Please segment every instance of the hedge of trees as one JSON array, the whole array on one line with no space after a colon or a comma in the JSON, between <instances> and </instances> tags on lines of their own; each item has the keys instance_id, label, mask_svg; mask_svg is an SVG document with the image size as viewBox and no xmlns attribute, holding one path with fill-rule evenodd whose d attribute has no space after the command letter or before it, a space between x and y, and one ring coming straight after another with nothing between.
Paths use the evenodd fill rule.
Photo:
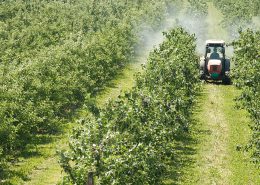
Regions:
<instances>
[{"instance_id":1,"label":"hedge of trees","mask_svg":"<svg viewBox=\"0 0 260 185\"><path fill-rule=\"evenodd\" d=\"M224 17L223 22L223 26L227 28L233 35L238 35L236 34L235 34L240 27L247 27L252 26L252 18L256 16L260 16L260 1L258 0L250 0L246 1L242 0L213 0L214 5L223 13Z\"/></svg>"},{"instance_id":2,"label":"hedge of trees","mask_svg":"<svg viewBox=\"0 0 260 185\"><path fill-rule=\"evenodd\" d=\"M173 150L174 144L174 138L187 131L191 120L191 111L198 92L200 88L197 68L198 60L195 49L196 47L194 35L190 35L180 27L164 34L166 38L159 48L154 50L150 55L143 74L137 76L136 85L132 90L122 95L115 100L108 103L106 107L102 109L96 109L88 116L79 119L80 126L74 132L70 139L70 149L66 151L61 151L61 164L68 176L68 181L74 184L84 184L89 173L94 173L97 184L161 184L163 179L163 175L167 168L167 159L173 159L176 157Z\"/></svg>"},{"instance_id":3,"label":"hedge of trees","mask_svg":"<svg viewBox=\"0 0 260 185\"><path fill-rule=\"evenodd\" d=\"M260 40L260 31L253 31L249 29L239 33L240 34L239 38L234 41L233 46L234 44L235 53L234 60L235 64L234 71L234 75L233 79L236 81L236 86L242 90L242 93L239 99L242 103L243 107L247 109L250 114L252 121L251 128L253 132L252 138L249 146L252 150L254 162L259 164L260 160L260 99Z\"/></svg>"},{"instance_id":4,"label":"hedge of trees","mask_svg":"<svg viewBox=\"0 0 260 185\"><path fill-rule=\"evenodd\" d=\"M36 134L52 134L58 132L63 124L67 122L77 109L81 107L88 98L93 95L125 65L130 61L134 53L134 47L138 40L136 36L142 24L150 25L155 27L159 25L164 18L166 9L166 1L144 0L129 1L117 0L77 0L37 0L33 1L21 0L8 0L0 2L0 108L0 154L2 163L7 155L12 155L23 150L26 146L34 140Z\"/></svg>"}]
</instances>

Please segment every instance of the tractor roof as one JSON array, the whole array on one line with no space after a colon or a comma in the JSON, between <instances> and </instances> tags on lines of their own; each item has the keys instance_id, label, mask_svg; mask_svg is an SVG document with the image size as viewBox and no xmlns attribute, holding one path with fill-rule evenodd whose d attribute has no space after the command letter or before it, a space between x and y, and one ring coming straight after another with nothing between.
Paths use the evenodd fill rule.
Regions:
<instances>
[{"instance_id":1,"label":"tractor roof","mask_svg":"<svg viewBox=\"0 0 260 185\"><path fill-rule=\"evenodd\" d=\"M217 46L218 44L221 45L225 45L225 41L223 40L206 40L206 45L214 44L212 45L216 44Z\"/></svg>"}]
</instances>

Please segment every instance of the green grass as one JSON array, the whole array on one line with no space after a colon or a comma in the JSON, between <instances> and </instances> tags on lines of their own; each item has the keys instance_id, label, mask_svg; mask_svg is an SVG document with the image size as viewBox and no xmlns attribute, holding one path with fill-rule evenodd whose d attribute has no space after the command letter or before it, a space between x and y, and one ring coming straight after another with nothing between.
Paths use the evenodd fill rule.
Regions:
<instances>
[{"instance_id":1,"label":"green grass","mask_svg":"<svg viewBox=\"0 0 260 185\"><path fill-rule=\"evenodd\" d=\"M212 84L206 84L198 102L197 107L194 111L193 116L193 122L189 132L191 136L187 136L176 143L175 151L177 155L177 160L173 162L168 174L170 174L164 184L185 184L189 185L194 184L232 184L236 185L241 184L260 184L260 172L254 164L250 162L250 153L246 152L243 148L248 142L251 133L248 125L250 121L248 114L245 110L240 110L235 108L236 103L233 99L239 95L239 91L233 86L227 86Z\"/></svg>"},{"instance_id":2,"label":"green grass","mask_svg":"<svg viewBox=\"0 0 260 185\"><path fill-rule=\"evenodd\" d=\"M175 145L176 160L170 163L169 173L165 180L165 184L185 184L189 185L194 184L232 184L236 185L245 184L260 184L260 172L254 164L250 162L250 153L246 152L243 148L248 142L251 136L251 131L249 127L250 120L248 114L245 110L239 110L235 108L236 103L234 99L241 93L233 86L226 86L214 84L206 84L203 91L200 96L197 106L193 112L193 121L189 131L190 135L180 139ZM228 37L227 31L221 25L224 16L214 7L213 3L208 3L208 16L206 20L208 28L207 38L223 39L227 41Z\"/></svg>"},{"instance_id":3,"label":"green grass","mask_svg":"<svg viewBox=\"0 0 260 185\"><path fill-rule=\"evenodd\" d=\"M117 76L114 80L112 80L104 90L100 92L99 93L96 98L97 104L99 106L104 106L108 101L116 98L122 93L131 89L135 84L135 74L142 71L141 65L144 64L145 60L145 58L140 56L140 57L137 58L135 62L131 63L122 70Z\"/></svg>"},{"instance_id":4,"label":"green grass","mask_svg":"<svg viewBox=\"0 0 260 185\"><path fill-rule=\"evenodd\" d=\"M234 101L227 101L224 105L223 110L227 116L226 118L229 123L230 137L231 139L228 146L229 154L229 164L232 174L230 180L233 184L260 184L260 171L256 169L256 166L252 163L248 162L251 160L250 153L246 152L244 148L249 141L251 137L251 131L249 126L250 122L249 115L245 110L237 110L234 105L236 105ZM223 89L226 93L224 98L232 100L239 95L239 91L233 87L229 89L226 85Z\"/></svg>"},{"instance_id":5,"label":"green grass","mask_svg":"<svg viewBox=\"0 0 260 185\"><path fill-rule=\"evenodd\" d=\"M228 155L225 150L227 145L227 129L226 125L224 121L224 116L219 108L223 102L221 100L221 96L219 96L217 87L210 85L206 87L199 98L198 107L194 111L194 117L193 124L190 131L192 139L197 142L190 143L188 146L189 149L194 151L193 155L188 157L192 159L193 163L188 165L185 169L182 175L177 182L172 184L213 184L219 182L216 184L227 184L228 179L228 175L226 165L222 166L223 163L227 163L225 157ZM183 156L183 158L187 158L187 156Z\"/></svg>"},{"instance_id":6,"label":"green grass","mask_svg":"<svg viewBox=\"0 0 260 185\"><path fill-rule=\"evenodd\" d=\"M5 177L7 178L0 184L35 184L39 185L48 184L54 184L61 176L61 168L58 162L58 157L56 151L63 148L67 146L67 134L60 134L58 135L54 135L50 136L46 135L38 136L38 139L40 143L37 147L33 145L29 145L24 152L18 155L18 160L8 163L9 168L7 169ZM71 124L68 124L64 132L68 133L70 129Z\"/></svg>"}]
</instances>

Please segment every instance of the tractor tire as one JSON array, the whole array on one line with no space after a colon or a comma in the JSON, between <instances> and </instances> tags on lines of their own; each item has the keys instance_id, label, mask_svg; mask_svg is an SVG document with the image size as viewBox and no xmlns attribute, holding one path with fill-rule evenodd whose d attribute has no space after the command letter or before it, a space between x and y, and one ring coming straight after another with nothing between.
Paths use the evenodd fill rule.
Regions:
<instances>
[{"instance_id":1,"label":"tractor tire","mask_svg":"<svg viewBox=\"0 0 260 185\"><path fill-rule=\"evenodd\" d=\"M230 69L230 59L225 59L225 72L228 71L229 73Z\"/></svg>"},{"instance_id":2,"label":"tractor tire","mask_svg":"<svg viewBox=\"0 0 260 185\"><path fill-rule=\"evenodd\" d=\"M201 60L200 61L200 80L205 80L205 60L203 59Z\"/></svg>"},{"instance_id":3,"label":"tractor tire","mask_svg":"<svg viewBox=\"0 0 260 185\"><path fill-rule=\"evenodd\" d=\"M230 59L226 59L225 62L225 68L224 75L222 81L222 83L226 85L230 85L231 84L231 80L229 74L230 76Z\"/></svg>"},{"instance_id":4,"label":"tractor tire","mask_svg":"<svg viewBox=\"0 0 260 185\"><path fill-rule=\"evenodd\" d=\"M206 78L205 79L205 74L202 74L203 71L201 71L200 74L200 80L205 80Z\"/></svg>"},{"instance_id":5,"label":"tractor tire","mask_svg":"<svg viewBox=\"0 0 260 185\"><path fill-rule=\"evenodd\" d=\"M231 80L229 76L224 76L222 80L222 83L225 85L231 85Z\"/></svg>"},{"instance_id":6,"label":"tractor tire","mask_svg":"<svg viewBox=\"0 0 260 185\"><path fill-rule=\"evenodd\" d=\"M205 64L205 60L203 59L201 60L200 61L200 70L203 70L204 71Z\"/></svg>"}]
</instances>

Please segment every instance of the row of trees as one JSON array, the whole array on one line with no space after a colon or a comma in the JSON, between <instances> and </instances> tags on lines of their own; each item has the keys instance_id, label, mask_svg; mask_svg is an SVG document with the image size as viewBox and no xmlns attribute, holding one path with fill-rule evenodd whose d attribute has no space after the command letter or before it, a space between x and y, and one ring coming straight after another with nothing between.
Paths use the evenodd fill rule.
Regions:
<instances>
[{"instance_id":1,"label":"row of trees","mask_svg":"<svg viewBox=\"0 0 260 185\"><path fill-rule=\"evenodd\" d=\"M224 16L223 22L223 26L227 28L230 32L233 37L238 35L237 30L242 27L255 27L252 23L252 18L256 16L260 16L260 1L258 0L250 0L246 1L242 0L213 0L214 5L220 10Z\"/></svg>"},{"instance_id":2,"label":"row of trees","mask_svg":"<svg viewBox=\"0 0 260 185\"><path fill-rule=\"evenodd\" d=\"M246 1L240 0L239 1L235 0L213 0L213 1L217 8L221 10L224 16L225 20L226 21L230 24L240 26L244 24L242 23L250 22L252 17L260 15L260 2L257 0L250 0Z\"/></svg>"},{"instance_id":3,"label":"row of trees","mask_svg":"<svg viewBox=\"0 0 260 185\"><path fill-rule=\"evenodd\" d=\"M234 60L235 64L234 71L234 79L236 83L236 86L242 90L242 93L239 99L242 103L243 107L247 109L252 119L251 130L252 128L253 133L251 141L249 145L253 152L253 160L259 164L260 160L260 99L260 40L260 32L258 31L254 32L254 31L248 29L247 31L241 32L239 38L233 42L235 52Z\"/></svg>"},{"instance_id":4,"label":"row of trees","mask_svg":"<svg viewBox=\"0 0 260 185\"><path fill-rule=\"evenodd\" d=\"M130 91L123 94L115 100L108 103L106 107L100 110L96 109L88 116L79 119L80 127L75 129L70 141L70 150L61 152L61 164L68 176L68 180L74 184L85 184L88 173L94 172L97 180L97 184L162 184L163 176L167 168L167 159L173 159L176 157L174 151L174 138L182 134L187 131L191 120L191 112L195 98L200 86L199 85L197 66L198 59L195 49L196 47L194 35L190 35L181 28L177 28L165 34L166 39L161 45L150 54L147 64L142 75L137 75L136 86Z\"/></svg>"},{"instance_id":5,"label":"row of trees","mask_svg":"<svg viewBox=\"0 0 260 185\"><path fill-rule=\"evenodd\" d=\"M7 155L14 154L22 150L35 139L36 134L50 134L58 132L62 126L74 113L80 107L93 95L125 65L130 61L134 53L134 47L138 40L136 36L142 24L158 26L164 18L166 7L166 1L148 0L125 1L121 0L80 0L76 1L70 0L37 0L33 1L21 0L7 0L0 2L0 101L0 144L1 166Z\"/></svg>"},{"instance_id":6,"label":"row of trees","mask_svg":"<svg viewBox=\"0 0 260 185\"><path fill-rule=\"evenodd\" d=\"M208 8L207 1L205 0L199 0L195 1L191 0L188 0L188 1L190 5L190 13L194 15L192 16L196 16L195 17L199 15L206 15L208 12Z\"/></svg>"},{"instance_id":7,"label":"row of trees","mask_svg":"<svg viewBox=\"0 0 260 185\"><path fill-rule=\"evenodd\" d=\"M256 0L243 1L225 0L213 0L214 4L221 10L224 16L224 26L234 34L232 35L237 35L238 38L233 42L234 50L234 56L233 60L235 64L233 71L234 75L233 78L238 88L242 89L242 94L239 99L242 103L244 108L248 110L251 116L252 120L251 128L253 132L252 139L249 145L253 152L253 158L256 163L260 161L259 155L260 157L260 121L259 123L260 117L259 106L260 98L259 94L260 88L259 80L260 80L259 72L260 68L260 56L259 52L260 48L260 35L259 31L253 31L252 28L256 30L256 26L253 24L252 19L253 17L260 16L260 1ZM251 27L251 29L240 31L238 35L233 33L237 33L237 30L243 30L244 26L245 28Z\"/></svg>"}]
</instances>

